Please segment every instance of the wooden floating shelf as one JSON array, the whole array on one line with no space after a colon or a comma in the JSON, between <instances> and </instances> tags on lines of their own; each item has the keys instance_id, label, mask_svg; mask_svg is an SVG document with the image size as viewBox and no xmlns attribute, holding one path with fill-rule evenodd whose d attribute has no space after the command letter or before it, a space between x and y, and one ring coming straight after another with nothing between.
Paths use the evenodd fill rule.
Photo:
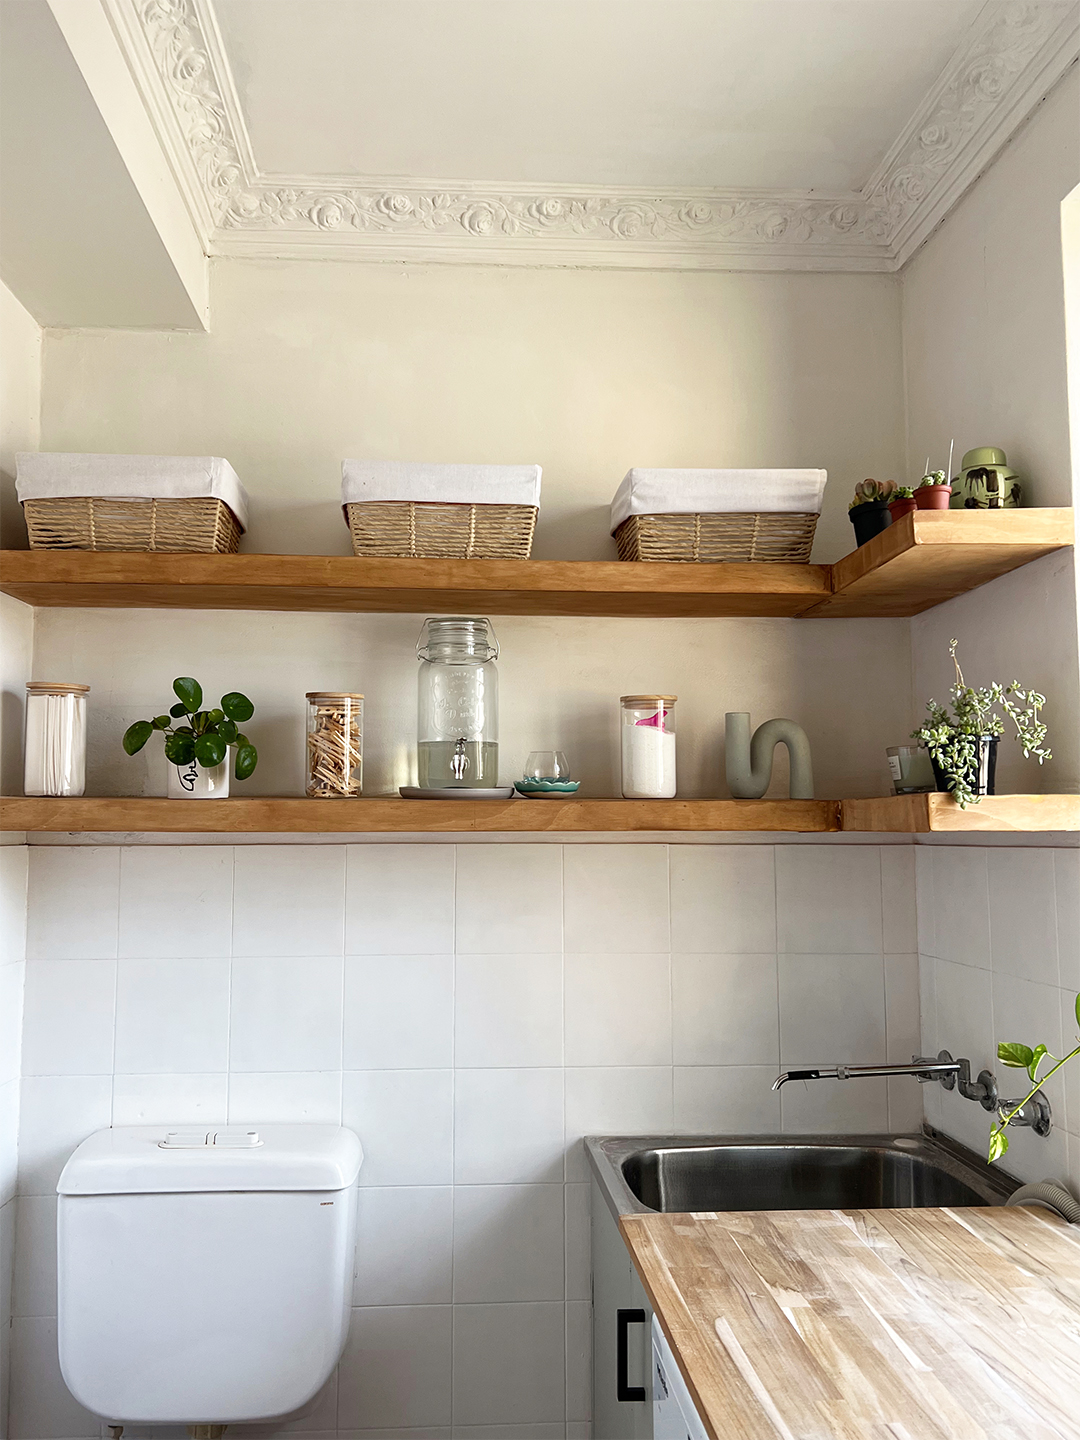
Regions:
<instances>
[{"instance_id":1,"label":"wooden floating shelf","mask_svg":"<svg viewBox=\"0 0 1080 1440\"><path fill-rule=\"evenodd\" d=\"M1014 794L985 797L978 804L962 809L949 794L932 793L841 801L841 828L845 831L897 833L1060 832L1080 831L1080 795L1068 794L1022 795Z\"/></svg>"},{"instance_id":2,"label":"wooden floating shelf","mask_svg":"<svg viewBox=\"0 0 1080 1440\"><path fill-rule=\"evenodd\" d=\"M909 833L1001 831L1080 831L1080 795L998 796L962 811L949 796L937 794L858 800L743 800L721 799L640 801L610 798L447 802L403 799L395 796L334 800L275 797L232 798L218 801L171 800L151 797L5 798L0 802L0 829L8 831L77 833L92 832L250 834L507 833L727 832L830 833L842 831Z\"/></svg>"},{"instance_id":3,"label":"wooden floating shelf","mask_svg":"<svg viewBox=\"0 0 1080 1440\"><path fill-rule=\"evenodd\" d=\"M499 615L674 617L788 617L911 616L1073 542L1073 511L1067 509L914 512L834 565L422 560L262 554L217 555L65 551L7 551L0 555L0 591L38 606L333 612L475 612Z\"/></svg>"}]
</instances>

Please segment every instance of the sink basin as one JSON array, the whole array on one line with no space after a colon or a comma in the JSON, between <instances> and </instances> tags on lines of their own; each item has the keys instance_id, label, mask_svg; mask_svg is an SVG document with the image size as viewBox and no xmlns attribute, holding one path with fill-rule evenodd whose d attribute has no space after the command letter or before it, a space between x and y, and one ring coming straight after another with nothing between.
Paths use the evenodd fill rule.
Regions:
<instances>
[{"instance_id":1,"label":"sink basin","mask_svg":"<svg viewBox=\"0 0 1080 1440\"><path fill-rule=\"evenodd\" d=\"M905 1208L929 1206L983 1206L1003 1204L1019 1182L987 1167L984 1160L941 1136L808 1137L601 1137L586 1142L591 1165L614 1213L793 1210L798 1209Z\"/></svg>"}]
</instances>

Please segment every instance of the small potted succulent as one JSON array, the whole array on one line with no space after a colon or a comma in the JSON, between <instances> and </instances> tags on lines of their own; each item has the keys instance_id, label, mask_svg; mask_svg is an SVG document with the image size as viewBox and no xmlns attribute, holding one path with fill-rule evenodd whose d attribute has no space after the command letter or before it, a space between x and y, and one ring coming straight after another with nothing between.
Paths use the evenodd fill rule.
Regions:
<instances>
[{"instance_id":1,"label":"small potted succulent","mask_svg":"<svg viewBox=\"0 0 1080 1440\"><path fill-rule=\"evenodd\" d=\"M889 501L889 509L893 523L897 522L902 516L915 510L917 506L914 489L907 486L896 486Z\"/></svg>"},{"instance_id":2,"label":"small potted succulent","mask_svg":"<svg viewBox=\"0 0 1080 1440\"><path fill-rule=\"evenodd\" d=\"M849 517L854 527L856 543L860 547L890 525L892 520L889 508L889 502L896 488L894 482L866 479L856 485L853 499L849 505Z\"/></svg>"},{"instance_id":3,"label":"small potted succulent","mask_svg":"<svg viewBox=\"0 0 1080 1440\"><path fill-rule=\"evenodd\" d=\"M1053 754L1044 744L1048 729L1038 716L1046 698L1033 690L1026 691L1015 681L1004 688L999 682L977 689L967 686L956 656L957 642L954 638L949 645L957 677L950 688L953 711L932 699L927 702L929 717L912 735L928 748L939 791L951 792L961 808L977 804L983 795L994 795L997 747L1006 725L994 707L998 707L1012 721L1025 758L1036 756L1040 765Z\"/></svg>"},{"instance_id":4,"label":"small potted succulent","mask_svg":"<svg viewBox=\"0 0 1080 1440\"><path fill-rule=\"evenodd\" d=\"M944 470L937 470L924 475L914 493L917 508L923 510L943 510L949 508L951 496L951 485Z\"/></svg>"},{"instance_id":5,"label":"small potted succulent","mask_svg":"<svg viewBox=\"0 0 1080 1440\"><path fill-rule=\"evenodd\" d=\"M255 705L241 692L231 692L223 696L218 707L204 711L202 687L191 676L174 679L173 689L178 698L168 713L133 723L123 736L123 748L129 756L138 753L155 731L163 732L165 755L169 762L168 781L168 798L226 798L229 793L228 750L235 746L235 777L243 781L253 773L258 760L256 748L237 727L253 716Z\"/></svg>"}]
</instances>

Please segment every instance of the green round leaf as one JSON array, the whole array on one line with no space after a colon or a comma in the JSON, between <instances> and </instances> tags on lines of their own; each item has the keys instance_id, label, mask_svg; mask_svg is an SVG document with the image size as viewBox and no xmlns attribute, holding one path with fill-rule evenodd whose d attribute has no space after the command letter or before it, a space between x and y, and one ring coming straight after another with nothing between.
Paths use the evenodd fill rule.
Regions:
<instances>
[{"instance_id":1,"label":"green round leaf","mask_svg":"<svg viewBox=\"0 0 1080 1440\"><path fill-rule=\"evenodd\" d=\"M152 723L155 730L165 730L169 728L170 716L166 715L161 715L154 718Z\"/></svg>"},{"instance_id":2,"label":"green round leaf","mask_svg":"<svg viewBox=\"0 0 1080 1440\"><path fill-rule=\"evenodd\" d=\"M183 703L189 712L196 711L202 706L202 692L201 687L197 681L190 677L179 677L173 681L174 692Z\"/></svg>"},{"instance_id":3,"label":"green round leaf","mask_svg":"<svg viewBox=\"0 0 1080 1440\"><path fill-rule=\"evenodd\" d=\"M206 730L208 723L208 712L199 710L190 718L195 735L200 735Z\"/></svg>"},{"instance_id":4,"label":"green round leaf","mask_svg":"<svg viewBox=\"0 0 1080 1440\"><path fill-rule=\"evenodd\" d=\"M228 719L223 719L217 723L216 728L217 732L228 744L232 744L236 742L239 734L237 727L234 722Z\"/></svg>"},{"instance_id":5,"label":"green round leaf","mask_svg":"<svg viewBox=\"0 0 1080 1440\"><path fill-rule=\"evenodd\" d=\"M165 750L166 758L172 763L178 766L184 766L190 764L195 757L195 741L193 735L176 732L166 737L165 744Z\"/></svg>"},{"instance_id":6,"label":"green round leaf","mask_svg":"<svg viewBox=\"0 0 1080 1440\"><path fill-rule=\"evenodd\" d=\"M216 726L224 719L224 714L221 709L215 708L208 711L208 720L210 725Z\"/></svg>"},{"instance_id":7,"label":"green round leaf","mask_svg":"<svg viewBox=\"0 0 1080 1440\"><path fill-rule=\"evenodd\" d=\"M170 707L169 713L171 717L178 718L187 714L187 708L182 702L178 702Z\"/></svg>"},{"instance_id":8,"label":"green round leaf","mask_svg":"<svg viewBox=\"0 0 1080 1440\"><path fill-rule=\"evenodd\" d=\"M1026 1069L1031 1063L1033 1058L1033 1052L1031 1048L1021 1043L1015 1042L1003 1042L998 1044L998 1058L1007 1066Z\"/></svg>"},{"instance_id":9,"label":"green round leaf","mask_svg":"<svg viewBox=\"0 0 1080 1440\"><path fill-rule=\"evenodd\" d=\"M234 721L242 723L250 719L254 713L254 705L246 696L239 692L231 692L222 697L221 707L227 717Z\"/></svg>"},{"instance_id":10,"label":"green round leaf","mask_svg":"<svg viewBox=\"0 0 1080 1440\"><path fill-rule=\"evenodd\" d=\"M187 725L175 727L174 733L193 737L195 733L191 726Z\"/></svg>"},{"instance_id":11,"label":"green round leaf","mask_svg":"<svg viewBox=\"0 0 1080 1440\"><path fill-rule=\"evenodd\" d=\"M248 742L237 746L235 764L235 775L237 780L244 780L252 774L256 767L258 758L256 748Z\"/></svg>"},{"instance_id":12,"label":"green round leaf","mask_svg":"<svg viewBox=\"0 0 1080 1440\"><path fill-rule=\"evenodd\" d=\"M195 756L199 764L205 768L214 768L225 760L228 748L225 741L218 735L211 733L206 733L196 738L194 746Z\"/></svg>"},{"instance_id":13,"label":"green round leaf","mask_svg":"<svg viewBox=\"0 0 1080 1440\"><path fill-rule=\"evenodd\" d=\"M125 751L128 755L133 755L142 749L154 730L153 723L146 721L140 721L132 724L124 734L122 743Z\"/></svg>"}]
</instances>

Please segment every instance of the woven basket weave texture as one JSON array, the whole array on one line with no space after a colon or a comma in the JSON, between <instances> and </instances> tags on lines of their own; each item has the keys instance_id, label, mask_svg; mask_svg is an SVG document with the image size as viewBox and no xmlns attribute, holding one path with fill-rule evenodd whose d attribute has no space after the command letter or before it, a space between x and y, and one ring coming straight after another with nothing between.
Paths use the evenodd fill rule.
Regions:
<instances>
[{"instance_id":1,"label":"woven basket weave texture","mask_svg":"<svg viewBox=\"0 0 1080 1440\"><path fill-rule=\"evenodd\" d=\"M614 532L620 561L693 562L747 562L808 563L818 517L817 513L756 512L730 513L630 515Z\"/></svg>"},{"instance_id":2,"label":"woven basket weave texture","mask_svg":"<svg viewBox=\"0 0 1080 1440\"><path fill-rule=\"evenodd\" d=\"M219 499L210 497L138 500L91 497L57 497L23 501L30 548L179 553L237 553L242 528L230 509Z\"/></svg>"},{"instance_id":3,"label":"woven basket weave texture","mask_svg":"<svg viewBox=\"0 0 1080 1440\"><path fill-rule=\"evenodd\" d=\"M518 505L370 501L349 503L345 506L355 555L371 557L493 559L529 558L539 507Z\"/></svg>"}]
</instances>

